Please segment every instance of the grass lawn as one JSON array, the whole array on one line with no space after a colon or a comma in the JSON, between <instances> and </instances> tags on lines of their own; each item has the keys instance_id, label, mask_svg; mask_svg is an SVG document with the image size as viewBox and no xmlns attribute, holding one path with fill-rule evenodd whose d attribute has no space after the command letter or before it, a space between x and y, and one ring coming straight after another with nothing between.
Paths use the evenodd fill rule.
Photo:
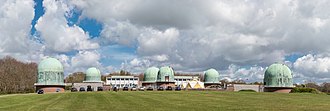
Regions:
<instances>
[{"instance_id":1,"label":"grass lawn","mask_svg":"<svg viewBox=\"0 0 330 111\"><path fill-rule=\"evenodd\" d=\"M208 111L212 110L223 111L231 110L254 111L258 110L262 111L269 110L283 111L287 110L300 111L309 111L313 110L318 111L330 111L330 95L320 94L298 94L264 93L242 92L237 92L193 91L166 91L162 92L158 91L151 92L147 91L125 92L119 91L121 92L77 92L73 93L69 92L64 93L42 94L43 95L31 94L5 95L0 95L0 111L11 111L9 110L17 111L40 111L44 110L51 111L59 111L74 110L78 111L113 110L131 111L136 110L146 111L163 110L190 110Z\"/></svg>"}]
</instances>

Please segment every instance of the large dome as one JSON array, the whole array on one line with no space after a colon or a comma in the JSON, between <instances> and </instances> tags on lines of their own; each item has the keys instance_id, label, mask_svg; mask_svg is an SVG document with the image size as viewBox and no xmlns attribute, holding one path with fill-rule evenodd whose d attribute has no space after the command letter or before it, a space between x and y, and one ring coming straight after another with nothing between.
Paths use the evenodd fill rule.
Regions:
<instances>
[{"instance_id":1,"label":"large dome","mask_svg":"<svg viewBox=\"0 0 330 111\"><path fill-rule=\"evenodd\" d=\"M144 74L144 82L156 82L157 81L158 71L159 73L159 68L153 67L151 67L147 69Z\"/></svg>"},{"instance_id":2,"label":"large dome","mask_svg":"<svg viewBox=\"0 0 330 111\"><path fill-rule=\"evenodd\" d=\"M53 58L49 58L51 57L47 58L41 61L38 66L38 70L39 72L42 71L53 71L57 72L59 71L63 72L64 71L63 68L62 64L57 59Z\"/></svg>"},{"instance_id":3,"label":"large dome","mask_svg":"<svg viewBox=\"0 0 330 111\"><path fill-rule=\"evenodd\" d=\"M62 64L57 59L49 57L41 61L38 66L38 76L37 85L64 85L64 72Z\"/></svg>"},{"instance_id":4,"label":"large dome","mask_svg":"<svg viewBox=\"0 0 330 111\"><path fill-rule=\"evenodd\" d=\"M293 87L292 77L292 73L290 69L285 65L283 64L282 64L277 63L270 65L265 72L264 79L264 83L265 87Z\"/></svg>"},{"instance_id":5,"label":"large dome","mask_svg":"<svg viewBox=\"0 0 330 111\"><path fill-rule=\"evenodd\" d=\"M88 69L87 68L86 73L85 82L100 82L101 80L101 75L100 70L94 67L92 67Z\"/></svg>"},{"instance_id":6,"label":"large dome","mask_svg":"<svg viewBox=\"0 0 330 111\"><path fill-rule=\"evenodd\" d=\"M175 82L174 79L174 73L173 69L169 66L163 66L165 67L161 67L159 71L158 78L157 76L157 81L162 82Z\"/></svg>"},{"instance_id":7,"label":"large dome","mask_svg":"<svg viewBox=\"0 0 330 111\"><path fill-rule=\"evenodd\" d=\"M210 69L206 71L205 70L204 79L204 83L219 83L219 75L218 71L217 71L214 69Z\"/></svg>"}]
</instances>

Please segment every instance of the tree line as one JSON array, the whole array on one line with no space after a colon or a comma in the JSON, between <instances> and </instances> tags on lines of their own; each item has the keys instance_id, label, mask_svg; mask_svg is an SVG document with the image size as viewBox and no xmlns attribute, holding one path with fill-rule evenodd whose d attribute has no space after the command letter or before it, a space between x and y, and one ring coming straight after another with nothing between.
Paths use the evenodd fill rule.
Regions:
<instances>
[{"instance_id":1,"label":"tree line","mask_svg":"<svg viewBox=\"0 0 330 111\"><path fill-rule=\"evenodd\" d=\"M319 85L319 84L312 82L309 83L297 85L295 86L300 87L304 87L317 89L319 91L327 93L330 93L330 83L326 82L323 83Z\"/></svg>"},{"instance_id":2,"label":"tree line","mask_svg":"<svg viewBox=\"0 0 330 111\"><path fill-rule=\"evenodd\" d=\"M30 63L24 63L17 60L11 57L7 56L1 59L0 60L0 93L4 94L15 93L29 93L34 92L34 83L36 82L37 70L37 64L32 62Z\"/></svg>"}]
</instances>

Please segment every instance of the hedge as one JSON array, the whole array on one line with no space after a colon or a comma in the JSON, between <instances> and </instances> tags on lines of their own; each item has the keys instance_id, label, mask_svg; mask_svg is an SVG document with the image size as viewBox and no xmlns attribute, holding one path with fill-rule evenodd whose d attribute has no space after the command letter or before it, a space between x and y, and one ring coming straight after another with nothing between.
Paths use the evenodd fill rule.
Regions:
<instances>
[{"instance_id":1,"label":"hedge","mask_svg":"<svg viewBox=\"0 0 330 111\"><path fill-rule=\"evenodd\" d=\"M301 87L296 87L292 89L291 92L292 93L320 93L317 89L313 88Z\"/></svg>"}]
</instances>

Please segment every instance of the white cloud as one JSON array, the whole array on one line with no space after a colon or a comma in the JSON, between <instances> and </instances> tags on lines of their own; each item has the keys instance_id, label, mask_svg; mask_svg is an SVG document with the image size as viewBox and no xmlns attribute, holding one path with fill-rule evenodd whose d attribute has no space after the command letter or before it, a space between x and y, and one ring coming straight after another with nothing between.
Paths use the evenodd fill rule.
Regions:
<instances>
[{"instance_id":1,"label":"white cloud","mask_svg":"<svg viewBox=\"0 0 330 111\"><path fill-rule=\"evenodd\" d=\"M174 49L176 45L178 40L179 35L180 35L177 29L173 28L166 29L166 30L162 32L163 31L156 30L149 28L147 28L145 32L140 34L140 36L138 39L138 46L137 50L140 55L159 55L168 54L174 52L173 47Z\"/></svg>"},{"instance_id":2,"label":"white cloud","mask_svg":"<svg viewBox=\"0 0 330 111\"><path fill-rule=\"evenodd\" d=\"M70 66L76 68L80 68L97 67L101 65L100 61L99 63L100 58L100 54L98 52L94 51L79 51L79 53L72 57L71 60L71 65L73 66Z\"/></svg>"},{"instance_id":3,"label":"white cloud","mask_svg":"<svg viewBox=\"0 0 330 111\"><path fill-rule=\"evenodd\" d=\"M232 80L240 79L246 82L262 82L264 77L264 73L266 69L260 66L256 66L246 67L242 67L232 64L228 66L228 69L220 71L220 75L221 79L225 79Z\"/></svg>"},{"instance_id":4,"label":"white cloud","mask_svg":"<svg viewBox=\"0 0 330 111\"><path fill-rule=\"evenodd\" d=\"M150 60L151 65L173 65L175 69L182 70L197 71L204 68L214 67L221 70L225 70L228 65L235 64L238 66L249 66L257 64L258 66L265 67L275 62L284 62L286 56L295 53L299 53L306 54L312 52L330 52L330 48L328 36L330 31L328 20L330 13L324 11L330 8L326 5L330 1L322 0L317 2L313 1L299 1L295 0L291 1L283 0L253 1L243 1L239 0L225 1L214 1L210 0L202 1L192 1L188 0L178 1L163 1L143 0L128 1L124 0L118 1L85 1L79 0L70 2L82 10L82 15L85 17L93 18L102 23L105 27L102 32L102 37L111 42L137 47L137 58ZM100 13L103 11L107 11L107 13Z\"/></svg>"},{"instance_id":5,"label":"white cloud","mask_svg":"<svg viewBox=\"0 0 330 111\"><path fill-rule=\"evenodd\" d=\"M147 68L152 66L150 66L151 62L147 59L143 59L135 58L133 59L127 63L126 62L121 64L121 68L119 69L129 71L133 73L142 73L140 72L146 69Z\"/></svg>"},{"instance_id":6,"label":"white cloud","mask_svg":"<svg viewBox=\"0 0 330 111\"><path fill-rule=\"evenodd\" d=\"M309 54L297 59L295 63L293 64L294 66L295 71L296 71L306 77L306 79L309 78L319 78L317 79L326 78L330 78L330 56L327 54L319 54L315 55Z\"/></svg>"},{"instance_id":7,"label":"white cloud","mask_svg":"<svg viewBox=\"0 0 330 111\"><path fill-rule=\"evenodd\" d=\"M103 25L103 29L101 33L101 36L106 40L101 42L104 42L106 44L117 43L128 46L133 46L136 41L135 38L139 35L139 31L140 31L137 27L128 22L129 21L119 22L111 21L111 23L107 23Z\"/></svg>"},{"instance_id":8,"label":"white cloud","mask_svg":"<svg viewBox=\"0 0 330 111\"><path fill-rule=\"evenodd\" d=\"M34 16L34 9L33 11L34 2L31 0L20 1L12 0L1 0L0 3L0 40L1 38L0 45L0 53L4 53L13 54L27 53L30 50L29 45L31 41L29 39L29 35L31 27L31 22Z\"/></svg>"},{"instance_id":9,"label":"white cloud","mask_svg":"<svg viewBox=\"0 0 330 111\"><path fill-rule=\"evenodd\" d=\"M51 50L53 51L62 52L66 52L74 50L96 49L100 46L96 43L92 42L89 40L89 35L83 31L80 27L75 25L71 26L68 25L65 16L70 16L70 11L71 7L70 7L64 2L62 1L46 0L42 2L45 9L45 14L41 17L39 19L35 27L36 27L37 31L39 31L42 38L44 39L46 48Z\"/></svg>"},{"instance_id":10,"label":"white cloud","mask_svg":"<svg viewBox=\"0 0 330 111\"><path fill-rule=\"evenodd\" d=\"M149 57L145 57L152 60L161 62L166 61L168 60L168 56L163 54L161 55L156 55Z\"/></svg>"},{"instance_id":11,"label":"white cloud","mask_svg":"<svg viewBox=\"0 0 330 111\"><path fill-rule=\"evenodd\" d=\"M102 66L100 58L111 57L117 60L125 61L120 69L127 69L137 72L142 72L146 67L153 66L171 65L178 71L200 71L212 67L225 73L231 78L253 78L259 81L265 67L275 62L285 62L285 56L296 53L307 54L293 63L286 62L293 68L294 76L302 80L306 78L313 78L318 79L329 78L329 55L322 53L330 53L330 27L329 22L330 14L329 0L309 1L291 0L243 1L239 0L223 1L217 1L211 0L201 1L181 0L183 1L165 0L156 1L152 0L89 0L59 1L47 0L43 2L46 12L38 21L36 27L45 43L43 44L30 43L28 38L33 16L33 1L0 1L0 46L1 56L8 54L21 58L29 58L33 61L46 56L55 56L65 62L65 66L72 67L71 71L82 70L89 65L98 65L104 69L114 70L116 66ZM82 11L82 16L94 19L101 23L103 27L99 38L90 41L88 34L77 25L69 26L65 17L71 15L71 11L75 6ZM130 53L111 54L103 52L92 51L100 48L99 43L102 47L115 44L124 45L137 50ZM57 52L69 52L74 50L80 51L74 56L61 54ZM25 56L23 52L28 52L29 57Z\"/></svg>"}]
</instances>

